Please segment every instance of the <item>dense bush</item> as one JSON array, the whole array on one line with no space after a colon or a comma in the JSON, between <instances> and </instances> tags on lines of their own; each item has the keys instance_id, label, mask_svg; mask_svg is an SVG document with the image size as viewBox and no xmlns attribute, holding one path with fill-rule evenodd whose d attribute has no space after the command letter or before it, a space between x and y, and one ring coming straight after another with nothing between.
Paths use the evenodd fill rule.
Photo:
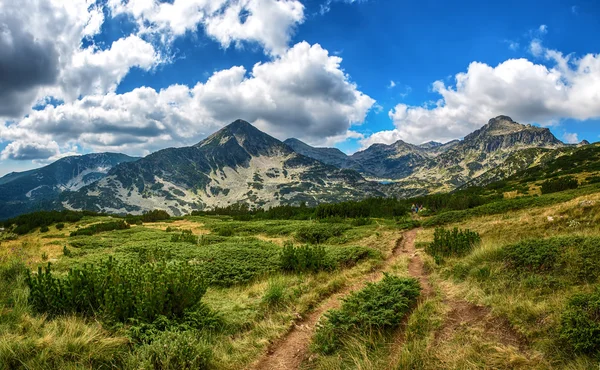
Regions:
<instances>
[{"instance_id":1,"label":"dense bush","mask_svg":"<svg viewBox=\"0 0 600 370\"><path fill-rule=\"evenodd\" d=\"M191 230L182 230L181 232L177 234L173 234L171 237L171 242L185 242L194 244L198 244L198 237L193 234Z\"/></svg>"},{"instance_id":2,"label":"dense bush","mask_svg":"<svg viewBox=\"0 0 600 370\"><path fill-rule=\"evenodd\" d=\"M117 230L129 229L131 227L123 220L114 221L96 224L71 232L70 237L83 235L90 236L102 232Z\"/></svg>"},{"instance_id":3,"label":"dense bush","mask_svg":"<svg viewBox=\"0 0 600 370\"><path fill-rule=\"evenodd\" d=\"M64 223L57 223L56 225L56 229L59 230L65 229L63 228L65 227Z\"/></svg>"},{"instance_id":4,"label":"dense bush","mask_svg":"<svg viewBox=\"0 0 600 370\"><path fill-rule=\"evenodd\" d=\"M182 317L186 310L198 304L206 289L204 282L195 269L187 263L169 263L165 262L149 263L143 265L119 263L111 258L97 266L85 265L81 268L71 269L66 277L62 278L53 275L50 263L46 269L39 268L37 274L28 274L26 281L30 289L29 301L35 311L52 315L58 315L68 313L79 313L85 315L100 313L109 319L124 322L133 319L143 322L152 322L160 315L168 317Z\"/></svg>"},{"instance_id":5,"label":"dense bush","mask_svg":"<svg viewBox=\"0 0 600 370\"><path fill-rule=\"evenodd\" d=\"M585 294L578 294L571 298L561 318L561 322L560 337L572 346L576 351L596 355L600 352L600 286L598 286L594 292Z\"/></svg>"},{"instance_id":6,"label":"dense bush","mask_svg":"<svg viewBox=\"0 0 600 370\"><path fill-rule=\"evenodd\" d=\"M317 328L313 344L316 351L330 355L339 348L345 336L356 333L365 334L374 331L383 331L397 328L415 303L420 293L420 285L416 279L408 278L402 278L386 274L380 282L367 284L365 288L360 291L353 293L345 299L340 309L330 310L325 316L325 321Z\"/></svg>"},{"instance_id":7,"label":"dense bush","mask_svg":"<svg viewBox=\"0 0 600 370\"><path fill-rule=\"evenodd\" d=\"M265 243L237 243L225 243L206 245L194 252L195 256L190 263L198 267L198 272L210 285L225 286L229 286L246 283L256 278L264 276L279 270L280 255L280 248L274 245L270 245Z\"/></svg>"},{"instance_id":8,"label":"dense bush","mask_svg":"<svg viewBox=\"0 0 600 370\"><path fill-rule=\"evenodd\" d=\"M508 267L517 270L537 271L550 270L554 269L560 253L561 243L557 240L535 240L525 240L513 245L507 246L503 248L502 256Z\"/></svg>"},{"instance_id":9,"label":"dense bush","mask_svg":"<svg viewBox=\"0 0 600 370\"><path fill-rule=\"evenodd\" d=\"M343 224L314 224L309 226L304 226L298 229L295 236L298 241L306 243L315 244L320 244L325 242L333 237L341 236L344 232L350 228L350 226Z\"/></svg>"},{"instance_id":10,"label":"dense bush","mask_svg":"<svg viewBox=\"0 0 600 370\"><path fill-rule=\"evenodd\" d=\"M471 252L475 245L479 243L481 239L478 233L471 231L467 229L463 230L456 228L452 230L448 230L441 228L436 228L434 234L434 241L428 245L425 249L427 253L435 257L441 258L446 257L461 257Z\"/></svg>"},{"instance_id":11,"label":"dense bush","mask_svg":"<svg viewBox=\"0 0 600 370\"><path fill-rule=\"evenodd\" d=\"M542 194L546 194L563 191L565 190L574 189L578 188L579 184L577 180L571 176L564 177L551 179L544 181L541 185L541 190Z\"/></svg>"},{"instance_id":12,"label":"dense bush","mask_svg":"<svg viewBox=\"0 0 600 370\"><path fill-rule=\"evenodd\" d=\"M308 245L296 247L291 243L286 243L283 248L280 257L280 263L282 270L290 272L302 272L306 271L315 272L332 269L334 267L332 261L329 259L324 247L320 246L312 246Z\"/></svg>"},{"instance_id":13,"label":"dense bush","mask_svg":"<svg viewBox=\"0 0 600 370\"><path fill-rule=\"evenodd\" d=\"M234 236L235 232L234 228L229 225L225 225L227 226L222 227L217 230L217 233L219 236L226 237Z\"/></svg>"},{"instance_id":14,"label":"dense bush","mask_svg":"<svg viewBox=\"0 0 600 370\"><path fill-rule=\"evenodd\" d=\"M44 225L40 227L40 233L45 233L49 231L49 229L47 225Z\"/></svg>"}]
</instances>

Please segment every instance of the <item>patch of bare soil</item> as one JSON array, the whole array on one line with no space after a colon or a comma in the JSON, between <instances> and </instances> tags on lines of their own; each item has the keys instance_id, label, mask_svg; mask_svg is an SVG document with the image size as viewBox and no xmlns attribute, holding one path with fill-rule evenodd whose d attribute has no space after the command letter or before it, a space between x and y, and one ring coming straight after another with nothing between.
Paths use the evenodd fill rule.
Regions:
<instances>
[{"instance_id":1,"label":"patch of bare soil","mask_svg":"<svg viewBox=\"0 0 600 370\"><path fill-rule=\"evenodd\" d=\"M442 327L436 334L435 343L439 343L449 339L457 332L466 327L471 327L480 326L490 338L506 346L512 346L522 350L526 348L526 341L520 334L515 331L507 320L493 315L488 307L476 305L466 301L453 299L447 302L451 309L449 311Z\"/></svg>"}]
</instances>

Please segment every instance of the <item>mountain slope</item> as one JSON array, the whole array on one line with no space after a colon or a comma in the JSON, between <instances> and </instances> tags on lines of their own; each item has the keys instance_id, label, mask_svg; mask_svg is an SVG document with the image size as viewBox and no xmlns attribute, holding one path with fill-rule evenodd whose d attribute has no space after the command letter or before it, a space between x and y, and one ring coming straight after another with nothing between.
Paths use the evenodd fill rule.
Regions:
<instances>
[{"instance_id":1,"label":"mountain slope","mask_svg":"<svg viewBox=\"0 0 600 370\"><path fill-rule=\"evenodd\" d=\"M64 208L98 210L119 213L138 213L152 209L165 209L176 215L187 213L193 210L242 202L255 206L268 206L304 202L311 204L327 201L335 201L385 195L373 184L366 181L355 171L341 170L295 152L286 144L260 131L245 121L237 120L199 143L191 147L164 149L135 162L121 164L110 171L107 177L74 193L65 194L61 202Z\"/></svg>"},{"instance_id":2,"label":"mountain slope","mask_svg":"<svg viewBox=\"0 0 600 370\"><path fill-rule=\"evenodd\" d=\"M341 169L353 169L363 173L362 166L337 148L331 148L313 147L295 138L289 138L284 141L284 143L297 153L301 154L307 157L315 159L329 165L331 165Z\"/></svg>"},{"instance_id":3,"label":"mountain slope","mask_svg":"<svg viewBox=\"0 0 600 370\"><path fill-rule=\"evenodd\" d=\"M118 153L96 153L79 156L74 156L62 158L51 164L38 169L21 172L14 172L6 175L0 179L0 218L6 218L26 212L39 206L41 202L50 202L57 198L63 191L75 191L104 177L110 169L121 163L134 161L139 159Z\"/></svg>"},{"instance_id":4,"label":"mountain slope","mask_svg":"<svg viewBox=\"0 0 600 370\"><path fill-rule=\"evenodd\" d=\"M435 158L432 166L425 167L403 181L399 186L410 187L426 187L430 191L447 191L463 185L504 163L510 156L525 149L537 148L552 150L566 146L559 140L546 128L542 128L516 123L508 116L499 116L492 119L480 129L468 135L462 140L446 151ZM535 162L537 157L530 155L522 155L518 166L508 172L513 173Z\"/></svg>"},{"instance_id":5,"label":"mountain slope","mask_svg":"<svg viewBox=\"0 0 600 370\"><path fill-rule=\"evenodd\" d=\"M400 179L409 176L414 172L427 164L430 158L426 149L401 141L395 143L390 145L380 144L374 144L367 149L353 154L350 158L360 164L364 168L367 175L387 179Z\"/></svg>"}]
</instances>

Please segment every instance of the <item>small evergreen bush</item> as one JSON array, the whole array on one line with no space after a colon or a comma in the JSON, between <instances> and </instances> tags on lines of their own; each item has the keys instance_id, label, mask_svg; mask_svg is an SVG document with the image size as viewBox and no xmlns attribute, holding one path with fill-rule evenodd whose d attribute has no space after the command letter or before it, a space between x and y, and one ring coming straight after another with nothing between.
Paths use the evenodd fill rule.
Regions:
<instances>
[{"instance_id":1,"label":"small evergreen bush","mask_svg":"<svg viewBox=\"0 0 600 370\"><path fill-rule=\"evenodd\" d=\"M553 179L549 179L545 181L541 184L541 190L542 194L546 194L558 192L571 189L577 189L579 185L578 180L570 176L558 178Z\"/></svg>"},{"instance_id":2,"label":"small evergreen bush","mask_svg":"<svg viewBox=\"0 0 600 370\"><path fill-rule=\"evenodd\" d=\"M328 270L333 269L333 265L328 257L324 247L320 246L313 246L307 245L296 247L291 243L286 243L283 248L280 257L280 262L282 270L292 272L317 272L323 270Z\"/></svg>"},{"instance_id":3,"label":"small evergreen bush","mask_svg":"<svg viewBox=\"0 0 600 370\"><path fill-rule=\"evenodd\" d=\"M193 267L186 263L159 262L140 265L120 263L111 258L109 260L98 265L85 265L81 268L71 269L66 277L62 278L55 276L49 263L45 269L39 268L37 274L28 273L26 282L30 289L29 301L35 311L52 315L71 313L79 313L85 315L100 313L112 320L123 322L133 319L144 322L151 322L159 315L170 317L181 317L187 309L199 303L206 290L206 286Z\"/></svg>"},{"instance_id":4,"label":"small evergreen bush","mask_svg":"<svg viewBox=\"0 0 600 370\"><path fill-rule=\"evenodd\" d=\"M65 229L63 228L65 227L64 223L57 223L56 225L56 229L59 230Z\"/></svg>"},{"instance_id":5,"label":"small evergreen bush","mask_svg":"<svg viewBox=\"0 0 600 370\"><path fill-rule=\"evenodd\" d=\"M194 244L198 244L198 237L193 234L191 230L182 230L181 233L172 235L171 238L171 242L185 242Z\"/></svg>"},{"instance_id":6,"label":"small evergreen bush","mask_svg":"<svg viewBox=\"0 0 600 370\"><path fill-rule=\"evenodd\" d=\"M561 318L561 322L560 337L568 343L578 352L590 354L598 354L600 351L600 286L597 286L594 292L578 294L571 298Z\"/></svg>"},{"instance_id":7,"label":"small evergreen bush","mask_svg":"<svg viewBox=\"0 0 600 370\"><path fill-rule=\"evenodd\" d=\"M434 234L434 241L425 248L425 251L432 256L437 258L450 257L461 257L466 255L471 252L475 245L479 243L481 239L478 233L471 231L467 229L463 230L456 228L452 230L448 230L441 228L436 228Z\"/></svg>"},{"instance_id":8,"label":"small evergreen bush","mask_svg":"<svg viewBox=\"0 0 600 370\"><path fill-rule=\"evenodd\" d=\"M42 225L40 228L40 233L45 233L49 231L49 229L47 225Z\"/></svg>"},{"instance_id":9,"label":"small evergreen bush","mask_svg":"<svg viewBox=\"0 0 600 370\"><path fill-rule=\"evenodd\" d=\"M355 333L365 334L375 331L393 330L399 326L402 320L411 310L420 294L421 287L416 279L410 278L402 278L386 274L380 282L367 284L365 288L360 291L353 293L345 299L340 309L330 310L325 316L325 321L317 329L313 343L315 350L324 354L330 354L336 351L341 345L344 336Z\"/></svg>"}]
</instances>

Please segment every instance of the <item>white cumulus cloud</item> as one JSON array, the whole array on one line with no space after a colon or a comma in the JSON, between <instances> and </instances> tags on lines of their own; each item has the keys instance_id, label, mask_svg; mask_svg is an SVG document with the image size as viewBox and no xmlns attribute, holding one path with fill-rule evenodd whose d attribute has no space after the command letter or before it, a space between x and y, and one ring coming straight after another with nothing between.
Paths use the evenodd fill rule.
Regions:
<instances>
[{"instance_id":1,"label":"white cumulus cloud","mask_svg":"<svg viewBox=\"0 0 600 370\"><path fill-rule=\"evenodd\" d=\"M268 54L283 54L287 48L295 27L304 21L304 7L300 1L294 0L175 0L171 2L160 2L156 0L133 1L109 0L108 4L113 14L128 14L135 20L142 34L154 34L168 42L189 32L196 32L199 27L203 27L204 31L226 48L233 44L239 46L244 42L251 42L260 44Z\"/></svg>"},{"instance_id":2,"label":"white cumulus cloud","mask_svg":"<svg viewBox=\"0 0 600 370\"><path fill-rule=\"evenodd\" d=\"M312 45L303 41L269 62L255 64L251 71L238 66L216 72L205 82L194 86L174 85L159 91L146 87L137 88L127 93L92 94L56 107L49 105L12 124L0 125L0 139L17 141L35 137L57 143L62 148L75 146L95 151L121 151L129 154L140 155L169 146L178 146L195 143L209 134L238 118L246 119L265 131L282 139L293 135L310 143L325 145L351 137L358 138L362 136L350 130L351 126L362 123L375 101L362 93L341 68L342 58L331 55L318 44ZM17 148L12 148L2 155L19 158Z\"/></svg>"},{"instance_id":3,"label":"white cumulus cloud","mask_svg":"<svg viewBox=\"0 0 600 370\"><path fill-rule=\"evenodd\" d=\"M544 48L540 42L538 55L544 58L546 64L537 64L526 59L511 59L494 66L479 62L473 62L468 66L467 71L456 74L454 84L448 86L442 81L434 82L431 89L441 97L434 105L414 106L399 104L388 113L395 126L394 130L376 133L362 141L363 146L376 142L391 143L399 139L416 144L431 140L446 141L462 137L485 124L491 118L502 114L508 115L520 123L538 123L544 125L558 124L561 120L570 118L583 121L600 117L600 54L588 54L578 58L571 56L563 56L562 53Z\"/></svg>"}]
</instances>

